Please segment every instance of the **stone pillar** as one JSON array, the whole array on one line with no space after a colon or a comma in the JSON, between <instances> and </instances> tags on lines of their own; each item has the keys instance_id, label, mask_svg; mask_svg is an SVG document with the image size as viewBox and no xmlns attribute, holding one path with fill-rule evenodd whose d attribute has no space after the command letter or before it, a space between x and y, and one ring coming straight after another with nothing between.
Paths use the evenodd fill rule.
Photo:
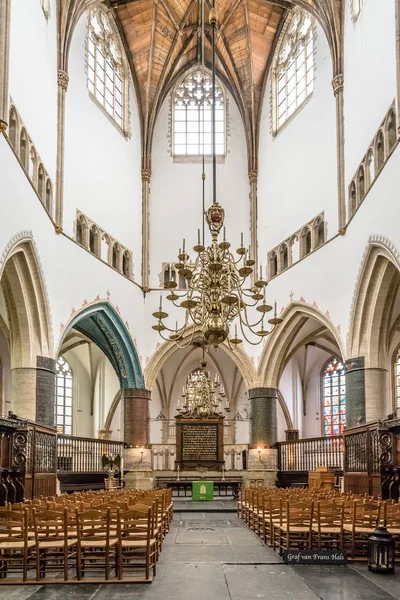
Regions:
<instances>
[{"instance_id":1,"label":"stone pillar","mask_svg":"<svg viewBox=\"0 0 400 600\"><path fill-rule=\"evenodd\" d=\"M37 356L36 361L36 367L20 367L12 368L12 411L22 419L28 419L43 425L50 426L54 426L54 418L56 366L54 359L46 357Z\"/></svg>"},{"instance_id":2,"label":"stone pillar","mask_svg":"<svg viewBox=\"0 0 400 600\"><path fill-rule=\"evenodd\" d=\"M65 71L60 69L58 72L58 85L57 108L57 155L56 178L56 200L55 221L58 228L62 229L63 223L63 205L64 183L64 173L65 126L65 97L68 85L69 79L68 75Z\"/></svg>"},{"instance_id":3,"label":"stone pillar","mask_svg":"<svg viewBox=\"0 0 400 600\"><path fill-rule=\"evenodd\" d=\"M275 486L277 470L277 451L274 447L277 441L277 406L278 390L275 388L255 388L249 390L250 408L251 417L250 422L250 447L248 459L248 467L246 472L244 472L244 479L245 485L260 484L266 486Z\"/></svg>"},{"instance_id":4,"label":"stone pillar","mask_svg":"<svg viewBox=\"0 0 400 600\"><path fill-rule=\"evenodd\" d=\"M257 170L252 170L248 173L250 188L250 227L251 241L250 239L251 247L252 259L255 260L255 269L257 269L258 261L258 251L257 228L258 201L257 194L257 182L258 174ZM254 277L257 277L258 273L254 273Z\"/></svg>"},{"instance_id":5,"label":"stone pillar","mask_svg":"<svg viewBox=\"0 0 400 600\"><path fill-rule=\"evenodd\" d=\"M346 375L345 379L346 383L346 403L347 425L349 428L365 422L366 413L365 406L365 380L364 357L357 357L357 358L346 360Z\"/></svg>"},{"instance_id":6,"label":"stone pillar","mask_svg":"<svg viewBox=\"0 0 400 600\"><path fill-rule=\"evenodd\" d=\"M143 288L149 288L149 214L150 192L150 182L151 172L150 168L143 168L142 171L142 284Z\"/></svg>"},{"instance_id":7,"label":"stone pillar","mask_svg":"<svg viewBox=\"0 0 400 600\"><path fill-rule=\"evenodd\" d=\"M124 476L126 487L139 489L152 489L154 480L151 462L151 451L149 447L149 420L150 416L149 403L151 396L150 390L129 388L124 390L124 431L125 453L124 469L127 471Z\"/></svg>"},{"instance_id":8,"label":"stone pillar","mask_svg":"<svg viewBox=\"0 0 400 600\"><path fill-rule=\"evenodd\" d=\"M364 357L358 357L346 361L346 396L347 426L351 427L368 422L378 420L387 416L391 412L391 406L389 396L389 374L387 369L376 367L365 367L365 361Z\"/></svg>"},{"instance_id":9,"label":"stone pillar","mask_svg":"<svg viewBox=\"0 0 400 600\"><path fill-rule=\"evenodd\" d=\"M346 204L345 181L344 150L344 78L342 74L338 74L332 81L333 92L336 99L336 118L337 140L337 174L338 196L338 218L339 232L344 234L346 223Z\"/></svg>"},{"instance_id":10,"label":"stone pillar","mask_svg":"<svg viewBox=\"0 0 400 600\"><path fill-rule=\"evenodd\" d=\"M11 0L1 0L0 3L0 132L5 133L8 125L8 118L9 80L9 57L10 35L10 6Z\"/></svg>"}]
</instances>

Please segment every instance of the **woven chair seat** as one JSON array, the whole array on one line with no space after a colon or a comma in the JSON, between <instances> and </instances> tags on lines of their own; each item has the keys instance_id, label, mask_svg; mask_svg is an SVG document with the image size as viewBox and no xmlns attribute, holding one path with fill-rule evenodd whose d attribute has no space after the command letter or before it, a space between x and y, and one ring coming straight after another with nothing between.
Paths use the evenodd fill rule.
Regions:
<instances>
[{"instance_id":1,"label":"woven chair seat","mask_svg":"<svg viewBox=\"0 0 400 600\"><path fill-rule=\"evenodd\" d=\"M81 546L87 548L99 548L106 547L106 540L91 540L93 541L88 540L85 540L81 541ZM117 539L111 538L109 541L109 546L111 546L116 545L117 541Z\"/></svg>"}]
</instances>

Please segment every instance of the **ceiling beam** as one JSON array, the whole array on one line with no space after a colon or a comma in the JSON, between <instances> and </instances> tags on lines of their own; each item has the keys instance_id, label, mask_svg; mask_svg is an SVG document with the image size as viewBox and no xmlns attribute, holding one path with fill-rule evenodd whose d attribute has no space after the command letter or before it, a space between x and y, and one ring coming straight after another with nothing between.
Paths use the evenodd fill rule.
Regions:
<instances>
[{"instance_id":1,"label":"ceiling beam","mask_svg":"<svg viewBox=\"0 0 400 600\"><path fill-rule=\"evenodd\" d=\"M168 16L174 25L176 31L180 30L179 29L179 25L178 20L179 20L175 12L169 5L167 0L161 0L161 2L165 9L168 15Z\"/></svg>"}]
</instances>

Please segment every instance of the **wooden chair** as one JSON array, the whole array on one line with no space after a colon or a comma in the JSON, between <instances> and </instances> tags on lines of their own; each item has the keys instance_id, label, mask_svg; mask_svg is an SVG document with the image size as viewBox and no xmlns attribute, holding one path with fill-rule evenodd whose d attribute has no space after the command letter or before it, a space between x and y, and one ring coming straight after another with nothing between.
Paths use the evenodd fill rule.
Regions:
<instances>
[{"instance_id":1,"label":"wooden chair","mask_svg":"<svg viewBox=\"0 0 400 600\"><path fill-rule=\"evenodd\" d=\"M348 548L352 559L357 556L360 560L367 560L367 550L368 538L374 531L379 521L380 515L380 507L381 503L373 502L368 502L353 500L352 519L351 525L347 522L343 522L343 534L344 546Z\"/></svg>"},{"instance_id":2,"label":"wooden chair","mask_svg":"<svg viewBox=\"0 0 400 600\"><path fill-rule=\"evenodd\" d=\"M152 509L148 506L142 505L138 505L128 511L120 513L118 521L119 526L118 539L118 578L123 580L123 571L129 568L136 570L144 568L146 581L150 581L150 569L153 569L153 577L156 573L157 540L152 535Z\"/></svg>"},{"instance_id":3,"label":"wooden chair","mask_svg":"<svg viewBox=\"0 0 400 600\"><path fill-rule=\"evenodd\" d=\"M117 541L117 515L112 519L111 512L108 507L105 511L93 510L82 512L76 511L77 539L77 580L81 580L85 573L86 569L93 571L100 571L104 573L105 580L109 580L110 576L110 562L113 558L117 569L117 555L116 551ZM111 537L111 530L113 534Z\"/></svg>"},{"instance_id":4,"label":"wooden chair","mask_svg":"<svg viewBox=\"0 0 400 600\"><path fill-rule=\"evenodd\" d=\"M5 578L8 571L20 570L22 566L23 582L27 581L27 575L29 563L33 556L33 551L35 544L34 540L28 537L28 512L26 509L21 512L13 511L0 511L0 578Z\"/></svg>"},{"instance_id":5,"label":"wooden chair","mask_svg":"<svg viewBox=\"0 0 400 600\"><path fill-rule=\"evenodd\" d=\"M312 526L312 546L322 548L343 548L343 516L344 506L342 502L330 501L317 501L316 505L316 509Z\"/></svg>"},{"instance_id":6,"label":"wooden chair","mask_svg":"<svg viewBox=\"0 0 400 600\"><path fill-rule=\"evenodd\" d=\"M64 580L68 581L69 560L76 558L76 550L77 538L68 536L68 513L66 508L58 511L48 510L41 512L33 512L36 552L36 570L37 580L45 577L47 567L53 570L60 571L63 567L64 575Z\"/></svg>"},{"instance_id":7,"label":"wooden chair","mask_svg":"<svg viewBox=\"0 0 400 600\"><path fill-rule=\"evenodd\" d=\"M312 531L311 527L313 514L313 501L305 501L295 502L286 500L286 511L281 510L281 514L280 523L278 528L278 547L280 555L283 550L291 548L310 548Z\"/></svg>"}]
</instances>

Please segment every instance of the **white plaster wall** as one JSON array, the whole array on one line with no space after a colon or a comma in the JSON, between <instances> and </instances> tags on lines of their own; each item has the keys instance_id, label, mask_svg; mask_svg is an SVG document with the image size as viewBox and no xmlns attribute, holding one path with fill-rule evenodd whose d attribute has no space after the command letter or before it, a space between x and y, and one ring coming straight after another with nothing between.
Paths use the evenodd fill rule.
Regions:
<instances>
[{"instance_id":1,"label":"white plaster wall","mask_svg":"<svg viewBox=\"0 0 400 600\"><path fill-rule=\"evenodd\" d=\"M77 209L82 211L108 233L133 252L134 278L141 281L141 164L140 130L135 92L131 83L129 95L132 138L126 139L97 104L91 98L88 92L85 59L87 27L87 17L85 14L76 26L71 45L69 59L69 83L66 101L64 230L74 238L74 223Z\"/></svg>"},{"instance_id":2,"label":"white plaster wall","mask_svg":"<svg viewBox=\"0 0 400 600\"><path fill-rule=\"evenodd\" d=\"M396 94L396 51L395 28L395 0L369 0L364 3L358 20L353 24L351 17L349 0L347 0L345 12L344 99L345 129L345 152L346 182L349 184L392 102Z\"/></svg>"},{"instance_id":3,"label":"white plaster wall","mask_svg":"<svg viewBox=\"0 0 400 600\"><path fill-rule=\"evenodd\" d=\"M163 262L176 262L179 248L182 247L182 237L186 238L186 249L193 259L195 254L191 249L197 242L197 230L202 227L202 163L190 164L174 163L170 151L169 125L170 97L167 97L161 109L156 124L153 142L150 211L150 287L160 287L159 276ZM217 200L226 210L226 235L235 250L240 244L240 233L243 232L245 246L250 243L249 227L250 223L249 188L247 169L247 157L244 130L238 109L232 97L228 93L228 120L227 155L224 164L217 164ZM206 189L205 202L206 210L212 203L212 164L206 164Z\"/></svg>"},{"instance_id":4,"label":"white plaster wall","mask_svg":"<svg viewBox=\"0 0 400 600\"><path fill-rule=\"evenodd\" d=\"M271 78L268 78L262 110L260 129L258 198L259 259L265 267L268 251L291 235L322 211L324 211L329 237L337 232L336 134L336 124L335 101L331 85L332 75L332 63L328 45L322 29L317 25L315 64L315 90L298 113L279 130L276 136L272 135L271 122Z\"/></svg>"},{"instance_id":5,"label":"white plaster wall","mask_svg":"<svg viewBox=\"0 0 400 600\"><path fill-rule=\"evenodd\" d=\"M56 0L51 0L50 18L46 20L39 0L16 0L11 3L9 92L12 99L44 165L54 184L56 168L57 98Z\"/></svg>"}]
</instances>

